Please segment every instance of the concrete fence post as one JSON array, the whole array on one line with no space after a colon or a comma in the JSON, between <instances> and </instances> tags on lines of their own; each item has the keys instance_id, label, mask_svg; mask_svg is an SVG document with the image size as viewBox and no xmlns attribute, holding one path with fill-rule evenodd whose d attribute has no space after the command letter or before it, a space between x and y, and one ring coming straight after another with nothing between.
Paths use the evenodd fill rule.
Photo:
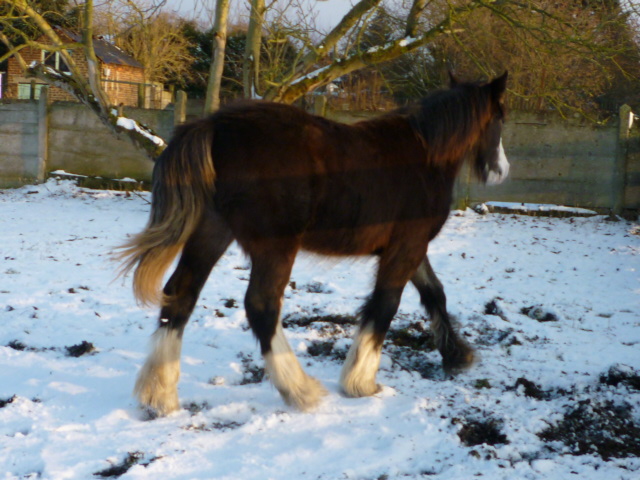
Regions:
<instances>
[{"instance_id":1,"label":"concrete fence post","mask_svg":"<svg viewBox=\"0 0 640 480\"><path fill-rule=\"evenodd\" d=\"M48 105L49 87L42 87L40 91L40 97L38 101L38 154L36 167L32 173L37 182L42 182L45 180L46 168L48 160L48 145L49 123L49 107Z\"/></svg>"},{"instance_id":2,"label":"concrete fence post","mask_svg":"<svg viewBox=\"0 0 640 480\"><path fill-rule=\"evenodd\" d=\"M620 106L619 115L619 124L612 185L612 212L617 215L621 214L624 206L626 179L626 171L629 137L629 132L633 122L634 116L629 105L625 105Z\"/></svg>"},{"instance_id":3,"label":"concrete fence post","mask_svg":"<svg viewBox=\"0 0 640 480\"><path fill-rule=\"evenodd\" d=\"M462 166L454 184L454 189L453 208L457 210L464 210L470 206L470 196L471 174L471 168L470 161L466 160Z\"/></svg>"},{"instance_id":4,"label":"concrete fence post","mask_svg":"<svg viewBox=\"0 0 640 480\"><path fill-rule=\"evenodd\" d=\"M314 114L322 117L326 116L327 103L328 103L326 95L319 95L314 97Z\"/></svg>"},{"instance_id":5,"label":"concrete fence post","mask_svg":"<svg viewBox=\"0 0 640 480\"><path fill-rule=\"evenodd\" d=\"M187 97L186 93L182 90L177 90L174 108L174 125L185 123L186 119L187 101Z\"/></svg>"},{"instance_id":6,"label":"concrete fence post","mask_svg":"<svg viewBox=\"0 0 640 480\"><path fill-rule=\"evenodd\" d=\"M146 108L146 85L144 84L138 84L137 87L137 104L139 108Z\"/></svg>"}]
</instances>

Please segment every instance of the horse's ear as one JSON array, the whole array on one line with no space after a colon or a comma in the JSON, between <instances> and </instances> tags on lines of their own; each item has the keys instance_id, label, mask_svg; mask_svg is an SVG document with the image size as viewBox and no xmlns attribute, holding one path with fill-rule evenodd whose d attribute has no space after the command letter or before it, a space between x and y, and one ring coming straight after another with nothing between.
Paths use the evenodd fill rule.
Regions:
<instances>
[{"instance_id":1,"label":"horse's ear","mask_svg":"<svg viewBox=\"0 0 640 480\"><path fill-rule=\"evenodd\" d=\"M458 80L450 70L448 72L450 87L451 89L460 83Z\"/></svg>"},{"instance_id":2,"label":"horse's ear","mask_svg":"<svg viewBox=\"0 0 640 480\"><path fill-rule=\"evenodd\" d=\"M490 82L490 86L493 96L500 101L503 100L506 89L507 82L508 76L508 71L504 71L506 72L501 76L496 78Z\"/></svg>"}]
</instances>

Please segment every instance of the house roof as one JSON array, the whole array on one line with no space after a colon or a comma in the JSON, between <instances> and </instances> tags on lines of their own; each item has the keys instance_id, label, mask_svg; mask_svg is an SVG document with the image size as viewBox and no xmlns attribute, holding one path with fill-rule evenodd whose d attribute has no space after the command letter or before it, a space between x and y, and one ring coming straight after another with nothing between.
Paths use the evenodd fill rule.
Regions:
<instances>
[{"instance_id":1,"label":"house roof","mask_svg":"<svg viewBox=\"0 0 640 480\"><path fill-rule=\"evenodd\" d=\"M113 44L101 37L94 37L93 42L94 51L99 60L106 64L115 65L122 65L140 68L145 68L142 64ZM77 42L82 42L82 35L67 29L59 28L57 30L71 40Z\"/></svg>"}]
</instances>

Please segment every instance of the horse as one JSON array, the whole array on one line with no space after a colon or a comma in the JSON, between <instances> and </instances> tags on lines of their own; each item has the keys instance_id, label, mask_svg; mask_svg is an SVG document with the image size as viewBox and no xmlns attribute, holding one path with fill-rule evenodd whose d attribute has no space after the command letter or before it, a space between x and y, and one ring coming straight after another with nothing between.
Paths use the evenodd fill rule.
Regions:
<instances>
[{"instance_id":1,"label":"horse","mask_svg":"<svg viewBox=\"0 0 640 480\"><path fill-rule=\"evenodd\" d=\"M458 335L447 312L445 292L427 257L428 245L441 230L450 213L455 178L467 156L480 180L491 185L506 179L509 168L501 140L507 73L486 83L460 83L452 75L450 87L434 93L415 104L350 125L315 116L293 106L261 101L242 101L223 107L211 116L177 127L173 137L154 165L150 217L145 229L122 246L120 257L124 274L132 270L134 295L140 304L158 304L161 311L149 354L137 377L134 392L141 405L162 416L179 409L178 386L183 332L211 270L234 239L251 260L251 274L244 302L247 319L260 347L267 375L286 403L304 412L315 408L327 392L319 381L305 373L285 337L280 319L282 300L298 250L333 256L377 256L378 262L375 286L359 312L359 325L340 374L341 393L349 397L372 396L381 390L376 380L384 338L396 313L407 282L413 283L427 312L445 371L454 373L470 366L474 360L474 350ZM161 289L164 275L179 254L179 262L166 284Z\"/></svg>"}]
</instances>

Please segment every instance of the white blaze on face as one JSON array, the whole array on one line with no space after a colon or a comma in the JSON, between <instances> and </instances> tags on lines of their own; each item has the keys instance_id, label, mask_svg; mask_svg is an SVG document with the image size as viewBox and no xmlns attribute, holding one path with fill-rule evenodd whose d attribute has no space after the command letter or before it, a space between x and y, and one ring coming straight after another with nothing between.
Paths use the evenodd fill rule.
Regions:
<instances>
[{"instance_id":1,"label":"white blaze on face","mask_svg":"<svg viewBox=\"0 0 640 480\"><path fill-rule=\"evenodd\" d=\"M510 166L503 148L502 139L500 139L498 150L498 171L490 170L488 174L487 181L486 183L489 185L496 185L502 183L507 177L509 172Z\"/></svg>"}]
</instances>

